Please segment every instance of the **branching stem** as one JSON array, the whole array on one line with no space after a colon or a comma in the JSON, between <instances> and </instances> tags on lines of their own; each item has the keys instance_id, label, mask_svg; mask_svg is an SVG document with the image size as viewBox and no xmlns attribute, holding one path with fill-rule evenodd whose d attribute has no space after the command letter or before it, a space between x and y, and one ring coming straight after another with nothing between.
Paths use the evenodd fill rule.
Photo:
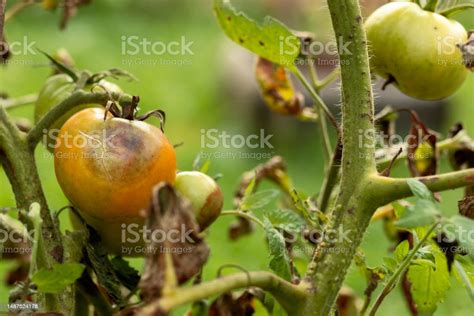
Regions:
<instances>
[{"instance_id":1,"label":"branching stem","mask_svg":"<svg viewBox=\"0 0 474 316\"><path fill-rule=\"evenodd\" d=\"M253 286L261 288L271 293L289 313L298 309L301 302L307 298L308 294L304 288L292 284L271 273L262 271L258 272L238 273L223 277L187 288L182 288L178 289L171 295L165 296L144 307L141 311L141 315L156 315L158 311L169 311L174 308L185 304L224 293L234 290Z\"/></svg>"}]
</instances>

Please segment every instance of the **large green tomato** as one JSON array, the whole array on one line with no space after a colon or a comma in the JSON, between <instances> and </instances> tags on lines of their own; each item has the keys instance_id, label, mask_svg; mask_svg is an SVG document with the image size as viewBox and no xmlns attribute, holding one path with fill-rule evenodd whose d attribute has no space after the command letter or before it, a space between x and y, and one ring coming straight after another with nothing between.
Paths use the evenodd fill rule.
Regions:
<instances>
[{"instance_id":1,"label":"large green tomato","mask_svg":"<svg viewBox=\"0 0 474 316\"><path fill-rule=\"evenodd\" d=\"M445 98L453 94L462 84L466 78L468 70L464 67L462 53L455 45L463 43L467 40L467 32L461 24L436 13L423 10L419 5L411 2L391 2L377 9L367 20L365 24L371 57L370 61L372 69L379 75L386 79L392 78L395 84L403 93L416 98L426 100L435 100Z\"/></svg>"},{"instance_id":2,"label":"large green tomato","mask_svg":"<svg viewBox=\"0 0 474 316\"><path fill-rule=\"evenodd\" d=\"M76 88L76 84L71 77L65 74L58 74L48 78L38 96L35 106L35 112L34 114L35 122L39 121L50 109L59 104L73 93ZM47 140L45 145L50 152L54 151L56 136L64 123L74 114L85 108L96 107L101 107L97 104L88 104L79 106L73 108L67 112L51 126L47 136ZM101 80L98 84L104 87L111 92L122 92L119 86L105 80ZM90 91L92 85L88 85L83 89Z\"/></svg>"}]
</instances>

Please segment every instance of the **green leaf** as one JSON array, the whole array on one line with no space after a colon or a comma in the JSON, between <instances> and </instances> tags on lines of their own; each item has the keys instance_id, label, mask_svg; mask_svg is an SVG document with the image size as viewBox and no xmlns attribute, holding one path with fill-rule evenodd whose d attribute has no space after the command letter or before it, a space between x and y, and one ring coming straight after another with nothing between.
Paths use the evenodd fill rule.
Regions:
<instances>
[{"instance_id":1,"label":"green leaf","mask_svg":"<svg viewBox=\"0 0 474 316\"><path fill-rule=\"evenodd\" d=\"M463 257L459 257L455 260L454 267L455 265L454 274L456 278L466 289L472 301L474 301L474 265Z\"/></svg>"},{"instance_id":2,"label":"green leaf","mask_svg":"<svg viewBox=\"0 0 474 316\"><path fill-rule=\"evenodd\" d=\"M416 202L414 206L408 208L400 219L395 223L398 227L410 229L418 227L425 226L432 224L437 220L440 214L437 204L433 201L424 199L421 199Z\"/></svg>"},{"instance_id":3,"label":"green leaf","mask_svg":"<svg viewBox=\"0 0 474 316\"><path fill-rule=\"evenodd\" d=\"M410 291L420 313L424 315L431 315L435 312L438 305L440 303L444 300L446 294L450 287L449 273L445 256L438 248L432 247L435 260L433 267L433 261L421 259L415 260L409 268L407 276L411 284Z\"/></svg>"},{"instance_id":4,"label":"green leaf","mask_svg":"<svg viewBox=\"0 0 474 316\"><path fill-rule=\"evenodd\" d=\"M390 257L385 257L383 258L384 266L389 272L392 272L396 270L397 266L397 262L394 258Z\"/></svg>"},{"instance_id":5,"label":"green leaf","mask_svg":"<svg viewBox=\"0 0 474 316\"><path fill-rule=\"evenodd\" d=\"M260 209L269 204L279 195L279 191L277 190L264 190L257 192L247 196L244 196L244 198L241 205L241 209L246 210L256 210Z\"/></svg>"},{"instance_id":6,"label":"green leaf","mask_svg":"<svg viewBox=\"0 0 474 316\"><path fill-rule=\"evenodd\" d=\"M418 180L414 179L408 179L407 182L408 185L413 194L420 199L424 199L434 201L434 198L432 193L427 187L427 186Z\"/></svg>"},{"instance_id":7,"label":"green leaf","mask_svg":"<svg viewBox=\"0 0 474 316\"><path fill-rule=\"evenodd\" d=\"M437 12L438 13L447 17L451 17L454 15L462 12L469 9L474 9L474 1L472 0L456 0L452 1L440 1Z\"/></svg>"},{"instance_id":8,"label":"green leaf","mask_svg":"<svg viewBox=\"0 0 474 316\"><path fill-rule=\"evenodd\" d=\"M256 174L255 174L251 181L246 188L244 194L243 199L245 199L252 194L253 194L254 191L256 186Z\"/></svg>"},{"instance_id":9,"label":"green leaf","mask_svg":"<svg viewBox=\"0 0 474 316\"><path fill-rule=\"evenodd\" d=\"M397 263L400 263L407 255L409 251L409 244L407 240L404 240L404 241L397 245L397 246L394 252L394 256Z\"/></svg>"},{"instance_id":10,"label":"green leaf","mask_svg":"<svg viewBox=\"0 0 474 316\"><path fill-rule=\"evenodd\" d=\"M275 229L271 223L268 218L264 217L263 222L265 226L265 231L270 253L270 259L269 266L276 274L285 279L289 281L291 278L290 262L290 258L287 250L285 245L285 241L283 235L279 231Z\"/></svg>"},{"instance_id":11,"label":"green leaf","mask_svg":"<svg viewBox=\"0 0 474 316\"><path fill-rule=\"evenodd\" d=\"M295 61L299 55L301 44L299 38L295 35L281 22L271 17L266 17L262 25L258 25L255 21L246 16L243 12L239 12L232 6L228 0L214 0L214 10L219 23L221 27L228 37L235 42L254 53L266 59L289 68L290 69L296 69Z\"/></svg>"},{"instance_id":12,"label":"green leaf","mask_svg":"<svg viewBox=\"0 0 474 316\"><path fill-rule=\"evenodd\" d=\"M74 283L82 274L85 268L84 264L74 263L66 263L62 264L54 264L52 270L44 269L39 271L34 274L32 278L32 282L37 286L39 292L55 294L65 290L66 287Z\"/></svg>"},{"instance_id":13,"label":"green leaf","mask_svg":"<svg viewBox=\"0 0 474 316\"><path fill-rule=\"evenodd\" d=\"M272 209L264 213L267 218L269 219L273 226L281 228L290 233L294 233L296 234L300 232L306 225L304 218L297 214L293 210L285 209Z\"/></svg>"}]
</instances>

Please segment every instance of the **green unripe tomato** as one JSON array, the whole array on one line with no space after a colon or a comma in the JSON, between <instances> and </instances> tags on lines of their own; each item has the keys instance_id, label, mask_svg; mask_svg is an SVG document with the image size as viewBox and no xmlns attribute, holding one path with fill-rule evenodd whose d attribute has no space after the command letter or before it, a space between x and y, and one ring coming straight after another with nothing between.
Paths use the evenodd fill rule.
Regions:
<instances>
[{"instance_id":1,"label":"green unripe tomato","mask_svg":"<svg viewBox=\"0 0 474 316\"><path fill-rule=\"evenodd\" d=\"M179 193L190 201L196 216L197 221L200 227L202 231L215 221L220 214L223 206L223 196L220 188L214 179L203 173L196 171L187 171L176 174L175 187Z\"/></svg>"},{"instance_id":2,"label":"green unripe tomato","mask_svg":"<svg viewBox=\"0 0 474 316\"><path fill-rule=\"evenodd\" d=\"M35 106L34 118L37 123L47 112L67 98L75 91L76 85L72 78L65 74L58 74L48 78L38 96ZM63 115L50 127L50 131L59 131L63 124L73 115L83 109L93 107L101 107L97 104L86 104L75 107L71 109ZM98 84L105 87L109 92L122 92L119 86L105 80L101 80ZM45 145L50 152L54 152L55 140L54 133L48 132L46 144ZM92 85L87 85L83 90L90 91Z\"/></svg>"},{"instance_id":3,"label":"green unripe tomato","mask_svg":"<svg viewBox=\"0 0 474 316\"><path fill-rule=\"evenodd\" d=\"M465 81L468 71L464 65L462 53L455 45L463 43L467 40L467 32L461 24L436 13L423 10L418 4L410 2L392 2L382 6L372 13L365 23L371 57L370 61L372 70L385 79L392 78L399 90L409 96L424 100L435 100L445 98L453 94Z\"/></svg>"}]
</instances>

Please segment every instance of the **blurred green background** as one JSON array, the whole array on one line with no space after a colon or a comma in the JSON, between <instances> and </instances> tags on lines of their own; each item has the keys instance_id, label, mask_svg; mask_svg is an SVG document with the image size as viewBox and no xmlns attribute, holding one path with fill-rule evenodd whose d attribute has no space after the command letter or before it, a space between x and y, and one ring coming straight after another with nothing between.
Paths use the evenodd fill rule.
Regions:
<instances>
[{"instance_id":1,"label":"blurred green background","mask_svg":"<svg viewBox=\"0 0 474 316\"><path fill-rule=\"evenodd\" d=\"M232 134L249 135L264 129L266 134L272 134L271 143L274 148L259 151L271 155L282 155L288 162L289 172L300 191L311 195L318 191L323 179L323 164L320 140L316 126L296 122L290 118L283 118L269 112L261 103L253 76L253 57L243 49L229 41L220 30L213 16L211 0L176 0L146 1L104 0L82 7L63 32L58 30L59 14L45 11L37 7L29 8L9 21L6 27L6 37L9 42L28 40L36 48L53 53L59 48L66 48L75 60L77 67L97 71L112 68L121 68L133 73L140 80L132 83L122 79L119 83L127 93L140 96L142 112L159 107L167 112L166 134L174 144L184 142L177 150L179 169L191 170L193 160L199 152L230 151L224 148L214 149L201 148L201 130L218 129ZM228 240L227 229L232 218L221 218L211 228L208 240L212 250L205 272L206 278L212 278L221 265L231 263L238 264L249 270L267 269L268 255L263 234L258 228L254 234L233 243ZM251 0L234 0L234 4L258 19L267 14L277 17L294 29L313 31L322 41L332 38L329 16L324 3L310 0L288 1L265 0L258 3ZM0 90L13 97L38 92L51 70L42 54L22 53L14 55L9 65L0 67ZM463 87L448 101L435 105L423 103L421 107L431 109L426 119L437 123L432 128L445 133L454 122L461 120L470 134L474 136L474 75L470 75ZM190 41L192 54L178 55L147 55L142 52L137 55L122 54L123 36L136 36L153 41ZM211 162L210 174L223 173L221 184L226 197L225 208L232 209L232 197L241 173L263 162L257 159L234 159L214 158ZM51 209L58 209L68 204L55 179L52 156L40 146L36 153L39 171ZM371 225L363 244L370 265L380 265L390 246L383 234L381 222ZM474 307L466 292L453 278L453 287L445 303L440 306L436 315L472 315ZM407 315L400 291L396 289L386 300L380 309L380 315ZM14 198L5 175L0 170L0 206L14 206ZM462 192L457 190L443 194L442 208L448 214L454 214ZM352 269L346 281L357 293L362 295L365 285L356 269ZM468 28L474 28L473 11L456 17ZM13 116L32 118L32 106L10 111ZM335 110L338 102L335 86L324 93ZM0 260L0 275L1 279L14 263ZM8 290L0 281L0 305L7 302ZM407 174L406 166L399 162L393 175L402 176ZM395 94L394 102L419 104ZM375 1L364 1L367 12L380 4ZM379 106L384 105L384 92L380 92L377 101ZM69 226L67 215L62 217L65 229ZM139 269L142 262L135 258L132 262ZM146 65L137 61L158 63L155 65ZM444 162L441 170L449 170ZM441 118L431 120L431 116Z\"/></svg>"}]
</instances>

